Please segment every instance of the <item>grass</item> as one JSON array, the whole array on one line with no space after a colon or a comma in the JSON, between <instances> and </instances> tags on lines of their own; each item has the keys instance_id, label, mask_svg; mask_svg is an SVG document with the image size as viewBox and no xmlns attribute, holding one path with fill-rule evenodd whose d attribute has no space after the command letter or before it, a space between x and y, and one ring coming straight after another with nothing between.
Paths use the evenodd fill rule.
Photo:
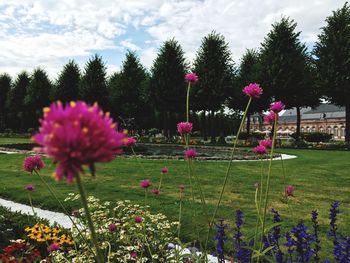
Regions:
<instances>
[{"instance_id":1,"label":"grass","mask_svg":"<svg viewBox=\"0 0 350 263\"><path fill-rule=\"evenodd\" d=\"M2 144L3 145L6 144L10 144L27 143L31 143L31 139L29 138L16 138L0 137L0 148Z\"/></svg>"},{"instance_id":2,"label":"grass","mask_svg":"<svg viewBox=\"0 0 350 263\"><path fill-rule=\"evenodd\" d=\"M286 223L285 227L290 227L302 219L309 223L310 214L313 209L318 209L320 216L320 222L324 240L328 227L328 213L331 202L338 200L342 201L342 213L339 222L339 229L349 235L350 223L350 179L349 175L350 165L350 152L338 151L290 150L283 150L284 153L297 155L299 158L284 161L285 175L284 179L281 161L274 161L271 182L272 187L269 208L274 208L279 211ZM96 178L86 175L84 179L84 184L88 193L96 196L103 200L113 201L127 199L140 203L144 203L144 192L139 186L140 181L147 178L153 182L155 187L159 184L160 168L165 166L169 167L169 173L163 179L162 194L158 196L152 196L148 197L148 203L154 212L161 212L165 214L172 220L178 220L178 208L179 184L186 184L185 199L190 199L190 193L186 165L182 160L138 160L119 157L111 163L97 165L97 174ZM254 195L255 189L254 184L260 180L260 162L235 162L228 183L221 208L219 209L218 218L224 218L232 227L234 223L234 210L239 209L243 210L246 216L246 223L243 230L246 235L251 235L255 222ZM188 201L184 202L182 237L184 241L198 239L197 229L201 240L205 238L207 222L207 213L211 215L217 201L228 162L195 162L195 172L199 176L205 195L208 204L206 210L201 207L198 191L196 192L197 202L192 206ZM36 175L30 175L22 172L22 164L24 155L18 154L10 155L0 154L0 196L23 203L28 203L27 196L23 186L29 183L33 183L37 190L33 193L34 205L54 210L61 210L59 206L49 194ZM49 160L45 160L47 166L42 172L48 182L59 192L62 201L69 192L77 192L76 184L68 185L63 181L57 183L50 177L54 167ZM295 198L290 202L290 207L281 201L281 197L284 187L289 184L295 185ZM331 246L330 242L326 241L329 250L322 253L330 253ZM79 207L79 202L68 207L71 209ZM264 168L266 171L268 162L264 162Z\"/></svg>"}]
</instances>

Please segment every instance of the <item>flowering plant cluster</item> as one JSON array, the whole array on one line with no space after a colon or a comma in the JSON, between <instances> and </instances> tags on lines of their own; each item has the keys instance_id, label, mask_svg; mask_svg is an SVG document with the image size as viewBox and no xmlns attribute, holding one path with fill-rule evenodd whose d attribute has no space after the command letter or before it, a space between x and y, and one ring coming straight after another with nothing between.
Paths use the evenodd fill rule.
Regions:
<instances>
[{"instance_id":1,"label":"flowering plant cluster","mask_svg":"<svg viewBox=\"0 0 350 263\"><path fill-rule=\"evenodd\" d=\"M163 214L153 214L149 212L147 208L127 201L119 201L113 204L109 202L103 202L92 196L88 196L88 204L98 237L98 240L102 253L107 255L107 259L111 262L168 262L166 259L171 256L167 245L172 242L176 242L175 234L178 224L175 222L169 222ZM82 240L76 228L72 230L73 239L78 241L76 245L77 249L73 249L66 252L60 250L52 252L51 255L58 263L67 259L74 262L95 262L93 253L88 248L90 243ZM79 210L80 217L76 219L81 227L81 231L84 237L88 240L90 233L85 217L84 209ZM80 197L74 194L69 194L65 201L72 201Z\"/></svg>"},{"instance_id":2,"label":"flowering plant cluster","mask_svg":"<svg viewBox=\"0 0 350 263\"><path fill-rule=\"evenodd\" d=\"M274 226L263 236L263 248L266 252L263 258L270 262L284 263L297 262L321 262L320 253L322 250L320 239L320 231L318 221L318 214L317 210L312 211L311 216L311 226L307 226L302 220L283 234L281 226L283 222L280 215L276 210L272 209L273 219ZM217 233L214 238L216 241L216 253L222 258L226 255L230 255L234 262L247 263L252 262L253 258L254 243L254 239L247 238L243 233L242 226L244 222L243 212L237 209L236 214L235 226L233 228L234 235L229 236L228 231L229 227L221 219L220 224L216 225ZM345 236L339 233L336 224L337 216L340 212L339 207L341 202L335 201L331 206L329 215L330 223L329 231L327 238L333 240L333 251L327 254L328 259L323 259L323 263L332 262L350 262L350 236ZM229 248L232 243L233 247Z\"/></svg>"},{"instance_id":3,"label":"flowering plant cluster","mask_svg":"<svg viewBox=\"0 0 350 263\"><path fill-rule=\"evenodd\" d=\"M16 240L9 245L3 249L2 254L0 254L0 258L1 262L7 263L34 262L39 262L41 258L41 255L39 250L34 248L28 243L24 240Z\"/></svg>"},{"instance_id":4,"label":"flowering plant cluster","mask_svg":"<svg viewBox=\"0 0 350 263\"><path fill-rule=\"evenodd\" d=\"M60 232L62 232L62 230L57 227L52 227L52 228L46 225L41 223L37 223L32 227L28 227L24 230L27 232L27 236L32 240L38 242L45 242L49 241L51 243L55 243L59 245L65 245L72 246L74 243L73 239L68 235Z\"/></svg>"}]
</instances>

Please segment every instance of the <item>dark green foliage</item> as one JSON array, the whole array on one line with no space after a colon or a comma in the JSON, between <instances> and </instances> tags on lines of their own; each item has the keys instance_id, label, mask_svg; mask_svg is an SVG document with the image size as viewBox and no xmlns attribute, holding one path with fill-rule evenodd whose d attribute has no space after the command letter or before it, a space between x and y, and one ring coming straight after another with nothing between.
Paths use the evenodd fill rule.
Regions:
<instances>
[{"instance_id":1,"label":"dark green foliage","mask_svg":"<svg viewBox=\"0 0 350 263\"><path fill-rule=\"evenodd\" d=\"M145 69L141 64L136 54L132 52L128 52L122 66L121 72L113 75L108 82L108 88L110 96L110 105L113 113L118 114L116 116L126 119L135 119L135 124L138 126L144 127L144 118L147 118L150 114L150 108L148 103L149 99L148 80L148 76Z\"/></svg>"},{"instance_id":2,"label":"dark green foliage","mask_svg":"<svg viewBox=\"0 0 350 263\"><path fill-rule=\"evenodd\" d=\"M209 124L212 143L215 141L214 112L220 110L229 94L234 92L233 88L234 86L234 64L231 57L229 46L224 37L224 36L213 31L210 34L203 38L201 45L197 53L194 63L194 72L199 76L199 80L193 88L193 95L192 104L194 109L197 110L210 111L209 120L210 118Z\"/></svg>"},{"instance_id":3,"label":"dark green foliage","mask_svg":"<svg viewBox=\"0 0 350 263\"><path fill-rule=\"evenodd\" d=\"M334 11L332 15L326 18L326 26L322 28L322 33L318 36L318 40L315 47L314 54L316 57L316 64L318 72L318 84L327 98L334 103L346 107L346 121L345 140L350 144L350 58L350 7L347 2L346 2L342 8Z\"/></svg>"},{"instance_id":4,"label":"dark green foliage","mask_svg":"<svg viewBox=\"0 0 350 263\"><path fill-rule=\"evenodd\" d=\"M28 110L26 114L27 127L33 128L38 126L38 120L42 114L42 108L48 106L50 102L49 98L49 94L51 89L51 83L48 77L46 72L40 68L34 69L34 71L30 79L30 81L25 98L25 104Z\"/></svg>"},{"instance_id":5,"label":"dark green foliage","mask_svg":"<svg viewBox=\"0 0 350 263\"><path fill-rule=\"evenodd\" d=\"M51 98L52 101L61 100L59 101L65 102L74 101L78 99L79 88L80 80L80 70L78 65L72 60L67 64L65 65L63 69L58 78L57 82L52 91Z\"/></svg>"},{"instance_id":6,"label":"dark green foliage","mask_svg":"<svg viewBox=\"0 0 350 263\"><path fill-rule=\"evenodd\" d=\"M11 86L11 78L7 73L0 75L0 131L4 129L6 125L6 110L5 105Z\"/></svg>"},{"instance_id":7,"label":"dark green foliage","mask_svg":"<svg viewBox=\"0 0 350 263\"><path fill-rule=\"evenodd\" d=\"M86 102L91 103L98 102L101 107L105 110L108 109L108 98L107 87L106 74L107 76L106 70L106 66L102 60L102 57L95 55L86 63L85 70L80 87L80 98Z\"/></svg>"},{"instance_id":8,"label":"dark green foliage","mask_svg":"<svg viewBox=\"0 0 350 263\"><path fill-rule=\"evenodd\" d=\"M21 72L17 77L13 85L13 86L8 95L6 103L6 107L8 112L8 126L13 130L22 132L25 131L24 122L24 117L26 109L25 102L25 98L27 90L29 86L30 80L29 75L25 72Z\"/></svg>"},{"instance_id":9,"label":"dark green foliage","mask_svg":"<svg viewBox=\"0 0 350 263\"><path fill-rule=\"evenodd\" d=\"M182 48L176 40L172 39L165 42L164 43L159 50L158 54L151 69L151 76L150 83L152 103L156 110L162 112L162 127L166 132L170 132L176 130L176 122L172 116L176 113L185 115L185 108L186 86L184 79L185 73L187 72L188 66L186 62Z\"/></svg>"},{"instance_id":10,"label":"dark green foliage","mask_svg":"<svg viewBox=\"0 0 350 263\"><path fill-rule=\"evenodd\" d=\"M310 56L307 52L305 44L302 44L299 39L300 32L296 32L296 28L297 24L292 20L288 18L282 18L280 21L272 25L272 29L262 43L261 54L261 74L265 91L274 97L275 100L281 100L285 103L287 108L291 108L296 107L298 116L297 127L297 134L300 134L300 107L307 106L314 106L318 104L318 94L315 88L313 77L314 72Z\"/></svg>"},{"instance_id":11,"label":"dark green foliage","mask_svg":"<svg viewBox=\"0 0 350 263\"><path fill-rule=\"evenodd\" d=\"M38 219L34 217L28 215L24 215L18 212L12 212L5 208L0 205L0 252L1 254L1 249L8 245L10 240L25 239L26 235L25 229L26 227L35 225L38 221ZM47 224L46 220L43 221L40 222Z\"/></svg>"},{"instance_id":12,"label":"dark green foliage","mask_svg":"<svg viewBox=\"0 0 350 263\"><path fill-rule=\"evenodd\" d=\"M224 37L224 36L215 32L213 32L203 38L201 45L197 53L194 63L194 71L199 77L199 82L194 87L194 96L193 101L195 109L202 110L216 111L221 108L227 96L233 87L234 69L234 64L231 57L229 46Z\"/></svg>"},{"instance_id":13,"label":"dark green foliage","mask_svg":"<svg viewBox=\"0 0 350 263\"><path fill-rule=\"evenodd\" d=\"M301 134L301 138L308 142L329 142L331 140L332 136L332 135L326 133L316 132L312 132L310 133L303 133Z\"/></svg>"}]
</instances>

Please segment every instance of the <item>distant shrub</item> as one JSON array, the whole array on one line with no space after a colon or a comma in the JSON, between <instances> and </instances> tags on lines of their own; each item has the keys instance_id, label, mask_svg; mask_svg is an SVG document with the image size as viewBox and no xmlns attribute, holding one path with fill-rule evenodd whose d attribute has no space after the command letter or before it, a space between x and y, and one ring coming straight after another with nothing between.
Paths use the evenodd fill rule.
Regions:
<instances>
[{"instance_id":1,"label":"distant shrub","mask_svg":"<svg viewBox=\"0 0 350 263\"><path fill-rule=\"evenodd\" d=\"M332 135L325 133L317 132L313 132L311 133L303 133L302 136L303 139L308 142L329 142L331 140L332 136Z\"/></svg>"},{"instance_id":2,"label":"distant shrub","mask_svg":"<svg viewBox=\"0 0 350 263\"><path fill-rule=\"evenodd\" d=\"M245 132L241 132L239 136L239 139L242 140L247 140L253 138L257 139L258 140L264 139L265 138L265 134L261 133L252 133L248 134Z\"/></svg>"}]
</instances>

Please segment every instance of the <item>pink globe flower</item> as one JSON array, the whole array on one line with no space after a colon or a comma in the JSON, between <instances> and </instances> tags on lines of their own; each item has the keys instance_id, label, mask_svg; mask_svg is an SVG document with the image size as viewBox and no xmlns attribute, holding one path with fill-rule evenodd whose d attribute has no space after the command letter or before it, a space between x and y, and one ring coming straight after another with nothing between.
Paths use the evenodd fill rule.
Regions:
<instances>
[{"instance_id":1,"label":"pink globe flower","mask_svg":"<svg viewBox=\"0 0 350 263\"><path fill-rule=\"evenodd\" d=\"M141 181L140 185L141 187L146 189L150 187L152 184L150 180L146 179L146 180Z\"/></svg>"},{"instance_id":2,"label":"pink globe flower","mask_svg":"<svg viewBox=\"0 0 350 263\"><path fill-rule=\"evenodd\" d=\"M255 147L254 150L255 153L261 155L267 154L268 152L265 146L259 145Z\"/></svg>"},{"instance_id":3,"label":"pink globe flower","mask_svg":"<svg viewBox=\"0 0 350 263\"><path fill-rule=\"evenodd\" d=\"M137 223L141 223L143 221L142 217L138 216L135 216L134 218L134 222Z\"/></svg>"},{"instance_id":4,"label":"pink globe flower","mask_svg":"<svg viewBox=\"0 0 350 263\"><path fill-rule=\"evenodd\" d=\"M34 171L38 171L45 167L44 163L39 155L34 155L36 156L29 156L24 159L24 161L23 165L24 171L32 173Z\"/></svg>"},{"instance_id":5,"label":"pink globe flower","mask_svg":"<svg viewBox=\"0 0 350 263\"><path fill-rule=\"evenodd\" d=\"M278 101L273 103L272 103L270 107L270 110L276 113L277 113L285 109L285 105L280 101Z\"/></svg>"},{"instance_id":6,"label":"pink globe flower","mask_svg":"<svg viewBox=\"0 0 350 263\"><path fill-rule=\"evenodd\" d=\"M248 96L252 98L258 98L262 95L263 91L263 89L258 85L260 84L252 83L245 87L244 87L242 91Z\"/></svg>"},{"instance_id":7,"label":"pink globe flower","mask_svg":"<svg viewBox=\"0 0 350 263\"><path fill-rule=\"evenodd\" d=\"M188 122L181 122L177 124L177 130L181 135L188 134L192 132L192 127L193 127L192 123Z\"/></svg>"},{"instance_id":8,"label":"pink globe flower","mask_svg":"<svg viewBox=\"0 0 350 263\"><path fill-rule=\"evenodd\" d=\"M285 189L285 195L286 197L291 196L295 196L293 195L295 190L294 186L290 185L288 185Z\"/></svg>"},{"instance_id":9,"label":"pink globe flower","mask_svg":"<svg viewBox=\"0 0 350 263\"><path fill-rule=\"evenodd\" d=\"M135 259L136 257L137 259L137 253L135 252L130 252L130 257Z\"/></svg>"},{"instance_id":10,"label":"pink globe flower","mask_svg":"<svg viewBox=\"0 0 350 263\"><path fill-rule=\"evenodd\" d=\"M108 113L104 114L97 104L90 106L84 102L80 101L64 105L60 102L52 103L49 108L44 108L44 116L41 121L41 126L38 133L33 136L33 140L37 143L42 146L42 150L58 164L54 174L57 180L61 180L65 176L69 183L73 182L75 175L83 170L82 166L87 165L94 176L95 172L94 164L97 162L110 162L121 152L121 148L124 144L124 134L116 131L117 124L113 122Z\"/></svg>"},{"instance_id":11,"label":"pink globe flower","mask_svg":"<svg viewBox=\"0 0 350 263\"><path fill-rule=\"evenodd\" d=\"M59 244L54 242L54 243L51 244L48 248L48 252L52 252L57 251L60 249L60 245Z\"/></svg>"},{"instance_id":12,"label":"pink globe flower","mask_svg":"<svg viewBox=\"0 0 350 263\"><path fill-rule=\"evenodd\" d=\"M194 73L189 73L185 75L185 79L187 82L196 83L198 80L198 76Z\"/></svg>"},{"instance_id":13,"label":"pink globe flower","mask_svg":"<svg viewBox=\"0 0 350 263\"><path fill-rule=\"evenodd\" d=\"M117 225L113 223L109 225L108 228L110 232L112 232L116 231L117 227Z\"/></svg>"},{"instance_id":14,"label":"pink globe flower","mask_svg":"<svg viewBox=\"0 0 350 263\"><path fill-rule=\"evenodd\" d=\"M155 195L159 195L160 194L160 190L157 188L156 188L152 190L152 193Z\"/></svg>"},{"instance_id":15,"label":"pink globe flower","mask_svg":"<svg viewBox=\"0 0 350 263\"><path fill-rule=\"evenodd\" d=\"M263 141L262 139L259 143L259 145L263 146L268 149L271 149L272 147L272 140L270 139L264 139Z\"/></svg>"},{"instance_id":16,"label":"pink globe flower","mask_svg":"<svg viewBox=\"0 0 350 263\"><path fill-rule=\"evenodd\" d=\"M135 145L137 141L136 140L136 139L132 137L127 137L129 138L125 138L124 141L125 146L126 146L130 147Z\"/></svg>"},{"instance_id":17,"label":"pink globe flower","mask_svg":"<svg viewBox=\"0 0 350 263\"><path fill-rule=\"evenodd\" d=\"M31 184L29 184L25 186L25 189L30 192L34 191L34 186Z\"/></svg>"},{"instance_id":18,"label":"pink globe flower","mask_svg":"<svg viewBox=\"0 0 350 263\"><path fill-rule=\"evenodd\" d=\"M264 121L271 124L272 123L274 123L275 119L279 116L274 112L272 111L270 112L266 115L264 117Z\"/></svg>"},{"instance_id":19,"label":"pink globe flower","mask_svg":"<svg viewBox=\"0 0 350 263\"><path fill-rule=\"evenodd\" d=\"M191 148L184 151L184 153L185 157L189 159L193 159L196 158L197 154L197 152L195 151L196 150Z\"/></svg>"},{"instance_id":20,"label":"pink globe flower","mask_svg":"<svg viewBox=\"0 0 350 263\"><path fill-rule=\"evenodd\" d=\"M162 169L161 167L161 173L166 174L164 173L168 173L169 169L167 167L163 167Z\"/></svg>"}]
</instances>

